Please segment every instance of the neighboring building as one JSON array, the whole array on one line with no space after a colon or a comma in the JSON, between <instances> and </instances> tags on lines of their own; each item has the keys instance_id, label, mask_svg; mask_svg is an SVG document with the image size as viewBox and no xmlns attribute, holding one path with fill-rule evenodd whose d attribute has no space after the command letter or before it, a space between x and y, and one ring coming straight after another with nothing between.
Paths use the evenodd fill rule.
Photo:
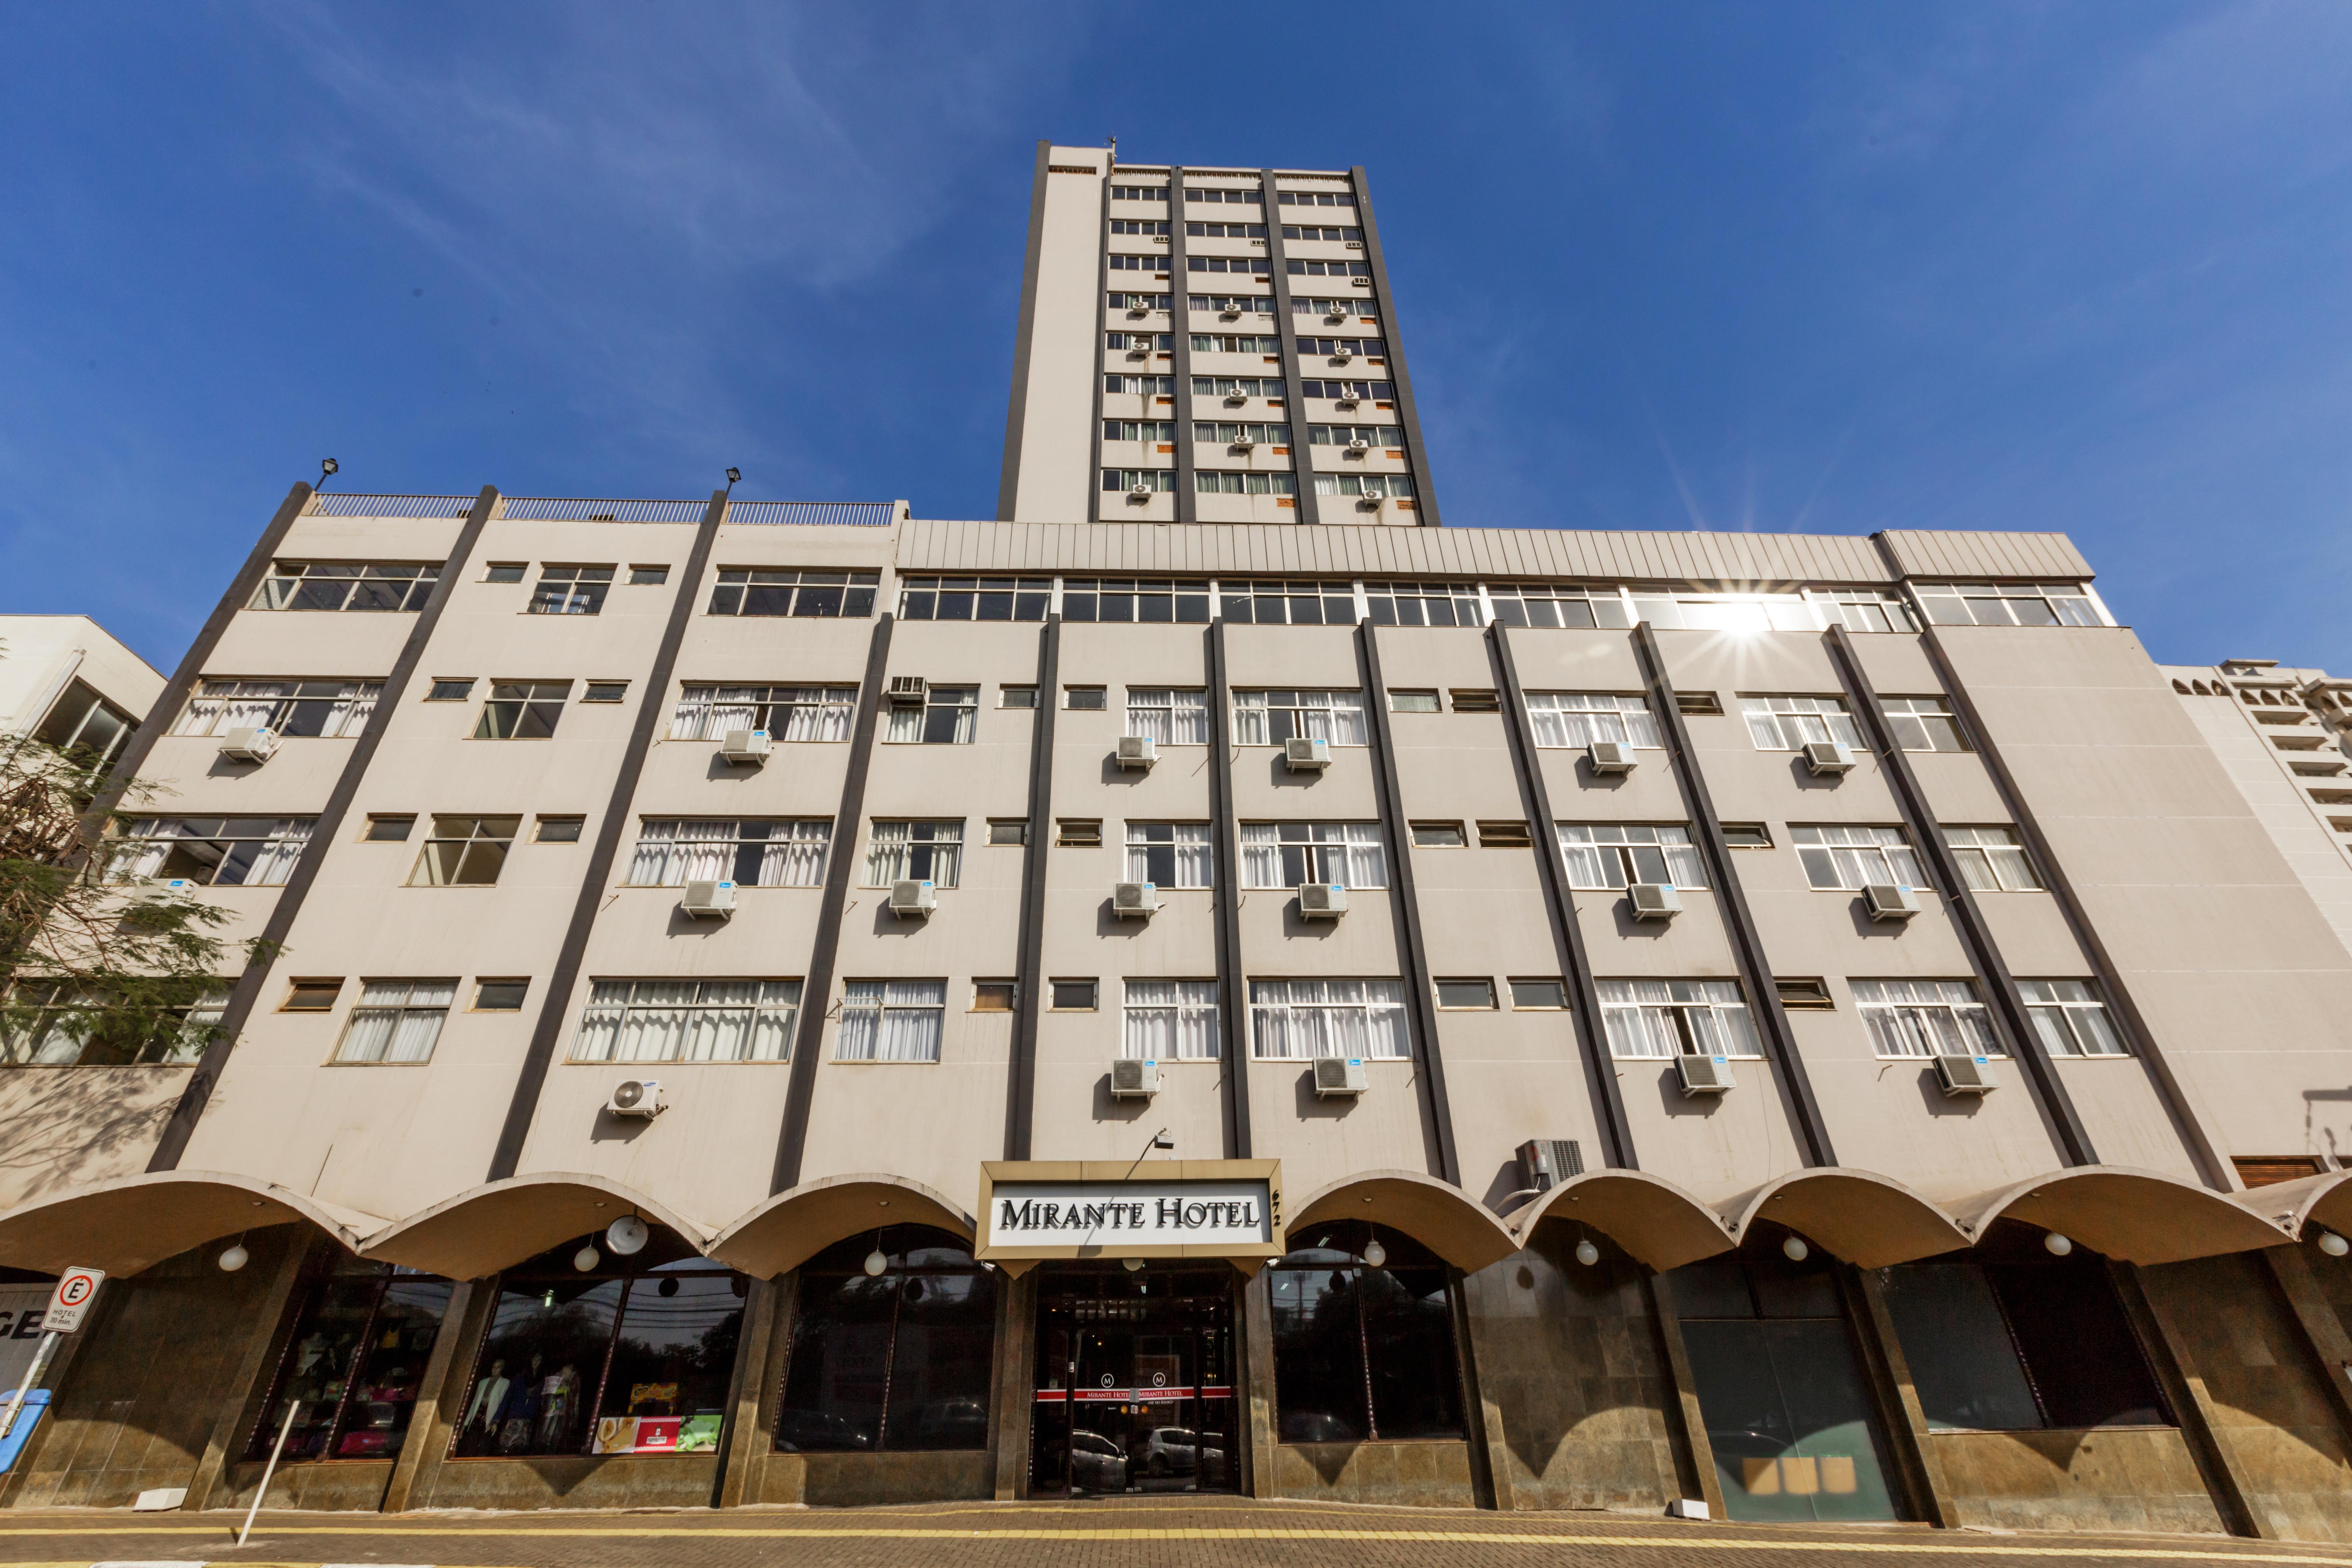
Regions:
<instances>
[{"instance_id":1,"label":"neighboring building","mask_svg":"<svg viewBox=\"0 0 2352 1568\"><path fill-rule=\"evenodd\" d=\"M1032 522L1439 523L1379 231L1363 173L1118 164L1109 150L1039 143L998 518Z\"/></svg>"},{"instance_id":2,"label":"neighboring building","mask_svg":"<svg viewBox=\"0 0 2352 1568\"><path fill-rule=\"evenodd\" d=\"M2212 667L2163 667L2176 695L2340 937L2352 948L2352 679L2330 677L2323 670L2281 668L2275 660L2235 659Z\"/></svg>"},{"instance_id":3,"label":"neighboring building","mask_svg":"<svg viewBox=\"0 0 2352 1568\"><path fill-rule=\"evenodd\" d=\"M0 615L0 735L29 734L59 746L86 748L109 760L115 756L162 691L165 679L86 616Z\"/></svg>"}]
</instances>

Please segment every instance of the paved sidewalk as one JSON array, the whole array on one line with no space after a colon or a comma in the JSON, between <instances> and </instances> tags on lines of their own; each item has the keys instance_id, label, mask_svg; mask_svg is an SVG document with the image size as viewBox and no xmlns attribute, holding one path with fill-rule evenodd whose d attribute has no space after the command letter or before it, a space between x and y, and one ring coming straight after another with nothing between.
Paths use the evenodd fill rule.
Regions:
<instances>
[{"instance_id":1,"label":"paved sidewalk","mask_svg":"<svg viewBox=\"0 0 2352 1568\"><path fill-rule=\"evenodd\" d=\"M1918 1564L1942 1568L2039 1564L2352 1563L2352 1549L2190 1537L1983 1534L1903 1526L1821 1528L1682 1522L1599 1513L1507 1514L1232 1500L1076 1504L949 1504L883 1509L644 1512L425 1513L392 1518L368 1514L264 1513L246 1548L232 1545L237 1514L139 1515L113 1510L0 1513L0 1563L92 1564L431 1564L437 1568L1778 1568Z\"/></svg>"}]
</instances>

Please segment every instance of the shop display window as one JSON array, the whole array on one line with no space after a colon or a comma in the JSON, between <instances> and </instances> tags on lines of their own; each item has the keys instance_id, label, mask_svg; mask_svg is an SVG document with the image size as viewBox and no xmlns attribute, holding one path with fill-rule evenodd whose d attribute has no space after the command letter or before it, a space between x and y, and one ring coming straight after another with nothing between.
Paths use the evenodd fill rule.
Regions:
<instances>
[{"instance_id":1,"label":"shop display window","mask_svg":"<svg viewBox=\"0 0 2352 1568\"><path fill-rule=\"evenodd\" d=\"M974 1260L967 1245L946 1232L901 1225L859 1235L822 1252L801 1268L793 1342L773 1439L778 1452L973 1450L985 1447L994 1355L995 1275ZM879 1251L886 1262L881 1273L867 1273L869 1257Z\"/></svg>"},{"instance_id":2,"label":"shop display window","mask_svg":"<svg viewBox=\"0 0 2352 1568\"><path fill-rule=\"evenodd\" d=\"M1303 1243L1269 1267L1279 1432L1282 1441L1296 1443L1464 1437L1460 1376L1448 1297L1448 1271L1442 1260L1400 1232L1350 1221L1312 1226L1293 1238Z\"/></svg>"},{"instance_id":3,"label":"shop display window","mask_svg":"<svg viewBox=\"0 0 2352 1568\"><path fill-rule=\"evenodd\" d=\"M308 1282L268 1400L249 1438L247 1458L265 1461L285 1425L289 1400L299 1406L280 1460L376 1459L396 1457L406 1432L425 1366L451 1296L452 1282L344 1255L322 1276Z\"/></svg>"},{"instance_id":4,"label":"shop display window","mask_svg":"<svg viewBox=\"0 0 2352 1568\"><path fill-rule=\"evenodd\" d=\"M716 1452L749 1289L745 1278L689 1252L658 1228L644 1251L630 1258L613 1257L600 1235L562 1246L501 1276L498 1305L464 1401L451 1451L458 1458L592 1454Z\"/></svg>"}]
</instances>

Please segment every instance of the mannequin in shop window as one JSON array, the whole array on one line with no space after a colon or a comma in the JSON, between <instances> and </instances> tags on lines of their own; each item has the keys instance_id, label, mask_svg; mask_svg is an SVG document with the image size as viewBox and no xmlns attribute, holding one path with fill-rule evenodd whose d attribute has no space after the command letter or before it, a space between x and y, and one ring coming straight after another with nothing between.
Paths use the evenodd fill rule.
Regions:
<instances>
[{"instance_id":1,"label":"mannequin in shop window","mask_svg":"<svg viewBox=\"0 0 2352 1568\"><path fill-rule=\"evenodd\" d=\"M488 1434L496 1431L498 1415L506 1399L511 1384L505 1374L505 1361L493 1360L488 1373L478 1384L460 1430L461 1436L478 1431Z\"/></svg>"}]
</instances>

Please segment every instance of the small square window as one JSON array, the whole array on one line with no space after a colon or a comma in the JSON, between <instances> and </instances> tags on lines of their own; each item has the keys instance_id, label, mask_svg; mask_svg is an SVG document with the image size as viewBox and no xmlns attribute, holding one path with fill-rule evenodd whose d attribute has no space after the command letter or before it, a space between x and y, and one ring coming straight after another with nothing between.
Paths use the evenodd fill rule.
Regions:
<instances>
[{"instance_id":1,"label":"small square window","mask_svg":"<svg viewBox=\"0 0 2352 1568\"><path fill-rule=\"evenodd\" d=\"M1391 689L1390 703L1393 712L1433 713L1441 710L1438 694L1434 689Z\"/></svg>"},{"instance_id":2,"label":"small square window","mask_svg":"<svg viewBox=\"0 0 2352 1568\"><path fill-rule=\"evenodd\" d=\"M1466 842L1463 825L1458 822L1416 822L1412 825L1412 842L1416 847L1464 847Z\"/></svg>"},{"instance_id":3,"label":"small square window","mask_svg":"<svg viewBox=\"0 0 2352 1568\"><path fill-rule=\"evenodd\" d=\"M1772 841L1766 826L1761 824L1722 824L1722 833L1728 847L1739 849L1769 848L1772 847Z\"/></svg>"},{"instance_id":4,"label":"small square window","mask_svg":"<svg viewBox=\"0 0 2352 1568\"><path fill-rule=\"evenodd\" d=\"M1712 691L1678 690L1675 695L1677 709L1682 714L1700 716L1719 715L1724 711L1719 694Z\"/></svg>"},{"instance_id":5,"label":"small square window","mask_svg":"<svg viewBox=\"0 0 2352 1568\"><path fill-rule=\"evenodd\" d=\"M510 562L495 562L488 563L483 582L496 584L515 584L523 581L527 569L527 563Z\"/></svg>"},{"instance_id":6,"label":"small square window","mask_svg":"<svg viewBox=\"0 0 2352 1568\"><path fill-rule=\"evenodd\" d=\"M1010 980L976 980L973 984L971 1011L985 1013L1010 1013L1014 1010L1017 990L1016 982Z\"/></svg>"},{"instance_id":7,"label":"small square window","mask_svg":"<svg viewBox=\"0 0 2352 1568\"><path fill-rule=\"evenodd\" d=\"M627 681L588 681L581 700L589 703L619 703L624 700L628 685Z\"/></svg>"},{"instance_id":8,"label":"small square window","mask_svg":"<svg viewBox=\"0 0 2352 1568\"><path fill-rule=\"evenodd\" d=\"M478 982L473 1010L480 1012L515 1012L522 1009L529 988L529 979L482 979Z\"/></svg>"},{"instance_id":9,"label":"small square window","mask_svg":"<svg viewBox=\"0 0 2352 1568\"><path fill-rule=\"evenodd\" d=\"M436 679L433 681L425 700L429 701L463 701L468 700L475 681L473 678Z\"/></svg>"},{"instance_id":10,"label":"small square window","mask_svg":"<svg viewBox=\"0 0 2352 1568\"><path fill-rule=\"evenodd\" d=\"M1564 982L1555 978L1527 979L1514 978L1509 983L1513 1008L1517 1010L1565 1010L1568 1005Z\"/></svg>"},{"instance_id":11,"label":"small square window","mask_svg":"<svg viewBox=\"0 0 2352 1568\"><path fill-rule=\"evenodd\" d=\"M1057 819L1056 844L1062 847L1099 847L1102 843L1102 826L1100 819Z\"/></svg>"},{"instance_id":12,"label":"small square window","mask_svg":"<svg viewBox=\"0 0 2352 1568\"><path fill-rule=\"evenodd\" d=\"M633 585L660 585L666 584L669 568L665 564L634 564L630 569L629 583Z\"/></svg>"},{"instance_id":13,"label":"small square window","mask_svg":"<svg viewBox=\"0 0 2352 1568\"><path fill-rule=\"evenodd\" d=\"M1037 705L1037 688L1034 685L1001 685L1000 689L1000 707L1003 709L1034 709Z\"/></svg>"},{"instance_id":14,"label":"small square window","mask_svg":"<svg viewBox=\"0 0 2352 1568\"><path fill-rule=\"evenodd\" d=\"M1024 819L992 819L988 826L988 842L990 846L1011 847L1023 847L1028 843L1028 822Z\"/></svg>"},{"instance_id":15,"label":"small square window","mask_svg":"<svg viewBox=\"0 0 2352 1568\"><path fill-rule=\"evenodd\" d=\"M1451 693L1454 710L1457 712L1487 713L1500 711L1498 693L1493 689L1452 689Z\"/></svg>"},{"instance_id":16,"label":"small square window","mask_svg":"<svg viewBox=\"0 0 2352 1568\"><path fill-rule=\"evenodd\" d=\"M1057 1011L1092 1011L1097 1008L1098 982L1094 979L1056 979L1050 982L1052 1009Z\"/></svg>"},{"instance_id":17,"label":"small square window","mask_svg":"<svg viewBox=\"0 0 2352 1568\"><path fill-rule=\"evenodd\" d=\"M343 980L339 977L329 979L295 979L280 1009L289 1012L322 1012L331 1010L338 998Z\"/></svg>"},{"instance_id":18,"label":"small square window","mask_svg":"<svg viewBox=\"0 0 2352 1568\"><path fill-rule=\"evenodd\" d=\"M379 842L405 842L415 822L415 815L371 815L368 818L364 840Z\"/></svg>"},{"instance_id":19,"label":"small square window","mask_svg":"<svg viewBox=\"0 0 2352 1568\"><path fill-rule=\"evenodd\" d=\"M1780 1000L1784 1009L1813 1011L1833 1010L1834 1005L1824 980L1820 978L1777 978L1775 983Z\"/></svg>"},{"instance_id":20,"label":"small square window","mask_svg":"<svg viewBox=\"0 0 2352 1568\"><path fill-rule=\"evenodd\" d=\"M538 818L535 837L538 843L578 843L581 839L584 824L584 817L574 816L544 816Z\"/></svg>"},{"instance_id":21,"label":"small square window","mask_svg":"<svg viewBox=\"0 0 2352 1568\"><path fill-rule=\"evenodd\" d=\"M1495 993L1491 979L1480 977L1454 979L1439 978L1434 983L1440 1008L1492 1010L1495 1005Z\"/></svg>"},{"instance_id":22,"label":"small square window","mask_svg":"<svg viewBox=\"0 0 2352 1568\"><path fill-rule=\"evenodd\" d=\"M1066 709L1075 711L1104 711L1107 705L1107 689L1099 686L1079 687L1066 687Z\"/></svg>"},{"instance_id":23,"label":"small square window","mask_svg":"<svg viewBox=\"0 0 2352 1568\"><path fill-rule=\"evenodd\" d=\"M1482 821L1476 824L1480 846L1487 847L1529 847L1533 845L1529 828L1525 821Z\"/></svg>"}]
</instances>

